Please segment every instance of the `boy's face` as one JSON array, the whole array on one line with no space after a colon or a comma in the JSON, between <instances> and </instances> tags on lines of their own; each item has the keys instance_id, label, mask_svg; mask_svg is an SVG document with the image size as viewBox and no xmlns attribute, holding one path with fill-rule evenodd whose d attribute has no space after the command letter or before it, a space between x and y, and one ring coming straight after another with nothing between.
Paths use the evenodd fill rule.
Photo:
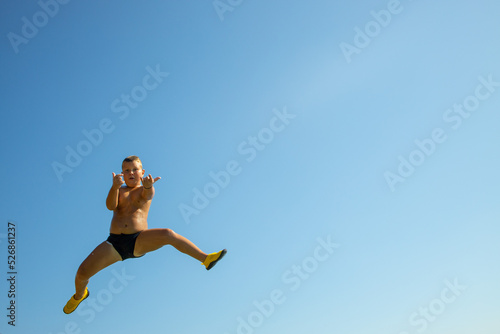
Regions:
<instances>
[{"instance_id":1,"label":"boy's face","mask_svg":"<svg viewBox=\"0 0 500 334\"><path fill-rule=\"evenodd\" d=\"M128 187L136 187L141 185L141 180L143 177L145 172L142 168L141 164L137 161L133 161L131 162L124 162L122 165L122 171L123 177L125 182Z\"/></svg>"}]
</instances>

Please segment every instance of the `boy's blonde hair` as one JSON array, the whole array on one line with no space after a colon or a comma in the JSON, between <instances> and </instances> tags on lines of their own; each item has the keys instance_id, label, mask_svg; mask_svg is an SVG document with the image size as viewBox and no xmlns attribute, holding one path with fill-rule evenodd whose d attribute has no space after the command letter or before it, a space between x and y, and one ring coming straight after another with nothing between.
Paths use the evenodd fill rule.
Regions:
<instances>
[{"instance_id":1,"label":"boy's blonde hair","mask_svg":"<svg viewBox=\"0 0 500 334\"><path fill-rule=\"evenodd\" d=\"M142 162L139 157L135 156L136 155L132 155L127 157L123 160L122 165L123 168L123 163L127 162L131 162L138 161L140 165L142 170Z\"/></svg>"}]
</instances>

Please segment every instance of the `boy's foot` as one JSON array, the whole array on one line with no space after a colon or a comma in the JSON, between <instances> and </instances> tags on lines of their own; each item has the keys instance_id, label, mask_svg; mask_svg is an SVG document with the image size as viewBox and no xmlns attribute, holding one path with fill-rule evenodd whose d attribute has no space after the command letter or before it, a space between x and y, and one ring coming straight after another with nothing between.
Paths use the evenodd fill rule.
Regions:
<instances>
[{"instance_id":1,"label":"boy's foot","mask_svg":"<svg viewBox=\"0 0 500 334\"><path fill-rule=\"evenodd\" d=\"M216 253L214 253L208 254L206 259L205 260L202 264L205 265L206 269L206 270L210 270L220 259L222 259L227 252L227 251L228 250L224 249Z\"/></svg>"},{"instance_id":2,"label":"boy's foot","mask_svg":"<svg viewBox=\"0 0 500 334\"><path fill-rule=\"evenodd\" d=\"M63 309L63 311L65 314L69 314L73 312L83 300L85 300L89 295L89 291L87 287L82 298L77 300L74 295L71 298L67 303Z\"/></svg>"}]
</instances>

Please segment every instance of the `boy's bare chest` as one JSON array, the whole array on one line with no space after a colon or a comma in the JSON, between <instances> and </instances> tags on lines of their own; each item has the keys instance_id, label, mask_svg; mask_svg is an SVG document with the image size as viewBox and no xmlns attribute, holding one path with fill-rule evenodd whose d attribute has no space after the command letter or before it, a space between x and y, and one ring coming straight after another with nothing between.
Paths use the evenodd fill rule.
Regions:
<instances>
[{"instance_id":1,"label":"boy's bare chest","mask_svg":"<svg viewBox=\"0 0 500 334\"><path fill-rule=\"evenodd\" d=\"M141 208L145 205L145 201L141 196L141 190L133 190L131 191L121 191L119 197L118 206L117 210L137 209Z\"/></svg>"}]
</instances>

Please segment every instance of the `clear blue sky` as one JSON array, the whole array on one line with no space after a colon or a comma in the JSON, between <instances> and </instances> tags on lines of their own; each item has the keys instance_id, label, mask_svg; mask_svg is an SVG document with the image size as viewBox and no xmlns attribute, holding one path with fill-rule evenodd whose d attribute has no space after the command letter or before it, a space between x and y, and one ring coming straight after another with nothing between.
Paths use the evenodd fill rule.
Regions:
<instances>
[{"instance_id":1,"label":"clear blue sky","mask_svg":"<svg viewBox=\"0 0 500 334\"><path fill-rule=\"evenodd\" d=\"M359 1L343 4L332 1L115 1L97 2L42 0L38 2L4 2L0 5L2 120L2 174L0 248L3 259L0 289L0 333L165 333L250 334L255 333L496 334L499 327L500 172L500 79L499 2L491 0L469 1ZM112 213L104 207L112 172L119 172L124 156L140 155L147 173L160 177L149 216L149 227L168 227L189 238L208 253L227 247L228 256L209 273L196 261L167 246L140 259L117 263L93 277L89 286L93 298L72 315L63 315L62 308L74 291L73 278L79 265L95 246L107 238ZM7 222L16 222L16 327L8 326Z\"/></svg>"}]
</instances>

